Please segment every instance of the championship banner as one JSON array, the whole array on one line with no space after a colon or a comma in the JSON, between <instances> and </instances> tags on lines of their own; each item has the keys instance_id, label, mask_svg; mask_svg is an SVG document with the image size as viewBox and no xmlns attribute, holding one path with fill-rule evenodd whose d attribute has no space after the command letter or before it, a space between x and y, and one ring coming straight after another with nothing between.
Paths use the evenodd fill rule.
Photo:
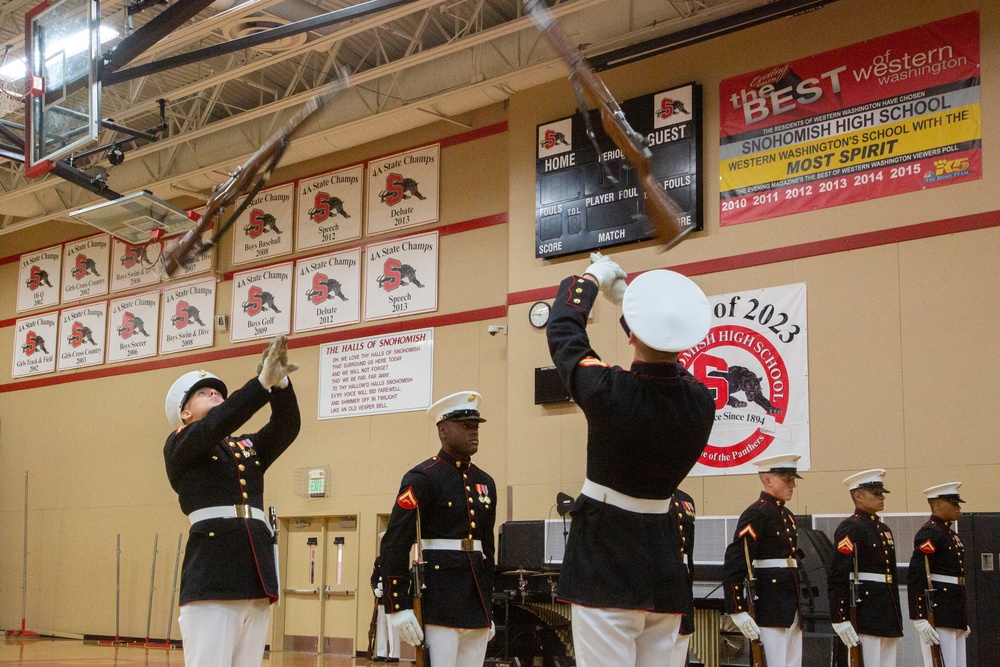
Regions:
<instances>
[{"instance_id":1,"label":"championship banner","mask_svg":"<svg viewBox=\"0 0 1000 667\"><path fill-rule=\"evenodd\" d=\"M716 414L708 445L690 474L700 476L758 472L751 462L759 457L792 454L802 456L797 465L800 470L810 469L806 287L804 283L708 297L713 309L713 326L704 340L695 347L680 354L678 361L715 394Z\"/></svg>"},{"instance_id":2,"label":"championship banner","mask_svg":"<svg viewBox=\"0 0 1000 667\"><path fill-rule=\"evenodd\" d=\"M162 248L159 243L151 243L143 245L134 245L114 238L113 243L111 267L111 292L119 292L138 288L148 285L157 284L160 280L160 272L157 267Z\"/></svg>"},{"instance_id":3,"label":"championship banner","mask_svg":"<svg viewBox=\"0 0 1000 667\"><path fill-rule=\"evenodd\" d=\"M389 334L322 345L320 351L318 418L324 419L425 410L431 405L433 361L433 329L423 329Z\"/></svg>"},{"instance_id":4,"label":"championship banner","mask_svg":"<svg viewBox=\"0 0 1000 667\"><path fill-rule=\"evenodd\" d=\"M365 320L373 320L433 311L437 310L438 235L437 231L365 247Z\"/></svg>"},{"instance_id":5,"label":"championship banner","mask_svg":"<svg viewBox=\"0 0 1000 667\"><path fill-rule=\"evenodd\" d=\"M161 304L160 327L160 353L164 354L212 346L214 342L215 293L216 281L210 278L202 281L181 286L164 289Z\"/></svg>"},{"instance_id":6,"label":"championship banner","mask_svg":"<svg viewBox=\"0 0 1000 667\"><path fill-rule=\"evenodd\" d=\"M60 371L102 364L104 360L107 311L107 302L100 302L60 311L60 332L57 367Z\"/></svg>"},{"instance_id":7,"label":"championship banner","mask_svg":"<svg viewBox=\"0 0 1000 667\"><path fill-rule=\"evenodd\" d=\"M153 292L110 301L110 319L108 329L107 360L110 363L155 356L157 352L158 328L160 304L160 292Z\"/></svg>"},{"instance_id":8,"label":"championship banner","mask_svg":"<svg viewBox=\"0 0 1000 667\"><path fill-rule=\"evenodd\" d=\"M234 223L233 232L233 264L242 264L271 258L292 252L292 226L294 218L294 200L296 189L294 182L258 193Z\"/></svg>"},{"instance_id":9,"label":"championship banner","mask_svg":"<svg viewBox=\"0 0 1000 667\"><path fill-rule=\"evenodd\" d=\"M361 270L361 250L356 248L323 256L299 260L295 266L295 315L294 328L296 332L327 328L360 322Z\"/></svg>"},{"instance_id":10,"label":"championship banner","mask_svg":"<svg viewBox=\"0 0 1000 667\"><path fill-rule=\"evenodd\" d=\"M109 287L108 271L111 248L110 235L104 234L68 243L63 246L62 275L62 302L67 303L107 294Z\"/></svg>"},{"instance_id":11,"label":"championship banner","mask_svg":"<svg viewBox=\"0 0 1000 667\"><path fill-rule=\"evenodd\" d=\"M364 168L361 164L300 181L297 186L296 249L300 250L328 245L361 237L361 232Z\"/></svg>"},{"instance_id":12,"label":"championship banner","mask_svg":"<svg viewBox=\"0 0 1000 667\"><path fill-rule=\"evenodd\" d=\"M288 333L290 329L292 302L292 286L293 264L289 263L233 274L231 342L235 342L266 338Z\"/></svg>"},{"instance_id":13,"label":"championship banner","mask_svg":"<svg viewBox=\"0 0 1000 667\"><path fill-rule=\"evenodd\" d=\"M599 110L591 110L586 118L579 114L537 126L536 149L536 217L535 258L549 258L650 239L656 236L655 226L645 215L645 195L629 163L604 130ZM658 186L664 189L683 211L680 222L697 230L703 229L701 161L701 86L694 84L684 86L627 100L620 105L631 127L647 141L651 155L652 173ZM587 137L588 117L597 146Z\"/></svg>"},{"instance_id":14,"label":"championship banner","mask_svg":"<svg viewBox=\"0 0 1000 667\"><path fill-rule=\"evenodd\" d=\"M54 312L35 315L17 320L15 324L14 352L12 374L14 378L45 374L55 371L59 314Z\"/></svg>"},{"instance_id":15,"label":"championship banner","mask_svg":"<svg viewBox=\"0 0 1000 667\"><path fill-rule=\"evenodd\" d=\"M972 12L722 81L720 85L720 225L726 226L974 180L982 179L981 138L979 13Z\"/></svg>"},{"instance_id":16,"label":"championship banner","mask_svg":"<svg viewBox=\"0 0 1000 667\"><path fill-rule=\"evenodd\" d=\"M371 235L393 231L436 221L439 217L439 194L440 144L435 144L424 148L375 160L367 164L366 200L367 218L367 233Z\"/></svg>"},{"instance_id":17,"label":"championship banner","mask_svg":"<svg viewBox=\"0 0 1000 667\"><path fill-rule=\"evenodd\" d=\"M16 312L21 312L58 304L60 297L60 285L62 261L62 246L58 245L20 256Z\"/></svg>"}]
</instances>

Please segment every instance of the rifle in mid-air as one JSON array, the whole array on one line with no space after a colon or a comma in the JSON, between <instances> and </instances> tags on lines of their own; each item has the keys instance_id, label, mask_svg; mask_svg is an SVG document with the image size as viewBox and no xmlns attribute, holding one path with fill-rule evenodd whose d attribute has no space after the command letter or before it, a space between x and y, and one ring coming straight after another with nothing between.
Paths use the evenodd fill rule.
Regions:
<instances>
[{"instance_id":1,"label":"rifle in mid-air","mask_svg":"<svg viewBox=\"0 0 1000 667\"><path fill-rule=\"evenodd\" d=\"M348 74L342 70L338 81L329 91L310 100L281 128L264 143L243 165L239 166L226 182L215 187L206 204L202 217L195 226L184 234L178 243L169 249L164 258L164 270L170 277L182 266L188 265L198 256L208 252L243 212L261 189L276 166L299 128L314 114L325 106L341 91L350 85ZM242 195L243 199L224 224L215 226L227 208L233 205ZM210 240L206 242L202 241L203 234L214 226L215 230Z\"/></svg>"},{"instance_id":2,"label":"rifle in mid-air","mask_svg":"<svg viewBox=\"0 0 1000 667\"><path fill-rule=\"evenodd\" d=\"M635 170L639 184L645 195L646 213L655 226L658 237L664 249L669 249L695 227L680 222L684 212L657 181L652 172L652 154L645 139L631 127L618 104L608 89L577 48L573 47L542 0L525 0L525 8L542 33L569 67L570 76L587 129L587 134L601 156L601 150L597 147L586 106L587 98L599 108L603 129Z\"/></svg>"},{"instance_id":3,"label":"rifle in mid-air","mask_svg":"<svg viewBox=\"0 0 1000 667\"><path fill-rule=\"evenodd\" d=\"M756 623L756 579L753 572L751 559L749 554L749 550L746 538L744 538L744 550L747 568L747 576L745 580L745 594L749 615ZM764 647L759 638L750 640L751 652L751 663L752 667L767 667L767 662Z\"/></svg>"}]
</instances>

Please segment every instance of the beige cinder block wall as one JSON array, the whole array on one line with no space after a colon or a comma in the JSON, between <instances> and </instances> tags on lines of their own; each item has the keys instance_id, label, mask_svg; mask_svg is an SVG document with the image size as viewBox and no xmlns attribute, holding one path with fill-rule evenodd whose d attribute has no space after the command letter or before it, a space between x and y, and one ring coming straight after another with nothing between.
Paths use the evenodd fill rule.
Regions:
<instances>
[{"instance_id":1,"label":"beige cinder block wall","mask_svg":"<svg viewBox=\"0 0 1000 667\"><path fill-rule=\"evenodd\" d=\"M705 231L661 255L650 243L610 252L629 271L717 261L694 279L710 294L805 281L808 285L812 462L793 504L796 512L845 512L849 503L839 481L854 469L889 467L889 511L924 511L919 491L933 482L962 479L971 511L998 510L1000 498L993 484L1000 458L990 441L999 424L988 392L998 357L995 254L997 227L743 268L724 264L727 257L949 218L999 211L1000 197L990 185L1000 166L1000 134L984 125L984 180L721 229L718 217L718 83L728 77L972 10L981 11L984 115L1000 104L1000 9L986 0L841 0L814 13L789 18L602 74L620 100L694 80L704 87ZM114 631L114 537L123 533L123 634L144 635L153 534L160 532L160 556L152 634L164 632L176 534L186 529L162 470L162 394L176 376L191 367L183 364L136 373L0 393L0 627L16 627L20 621L21 519L24 470L31 470L28 620L34 629L107 634ZM576 104L565 81L516 94L505 109L497 105L462 120L477 128L507 120L508 131L442 150L442 225L507 212L508 223L441 237L440 315L509 304L507 317L435 328L435 396L475 385L486 397L480 464L511 492L513 519L547 518L557 490L576 494L584 476L586 423L576 406L533 406L533 368L550 363L543 334L527 325L528 292L553 288L563 276L585 269L584 255L543 262L534 258L534 136L536 124L573 113ZM267 501L277 503L283 515L358 514L363 565L374 555L376 514L389 511L402 472L436 447L433 431L418 413L318 422L315 417L318 346L293 347L292 354L303 367L294 378L306 419L300 439L269 475ZM757 493L754 476L696 478L685 483L703 514L738 514ZM274 183L414 146L454 133L453 127L436 125L277 173ZM618 310L600 301L590 328L595 347L608 361L628 365L632 355L617 324ZM0 258L84 235L77 225L48 225L0 238ZM260 345L231 346L224 334L213 349L230 355L209 364L233 383L250 376ZM329 464L334 494L323 501L305 501L292 487L296 468ZM0 319L15 318L13 294L0 288ZM11 355L12 326L0 327L0 355ZM217 310L229 313L231 285L220 283ZM484 328L490 323L509 324L509 337L488 337ZM0 263L0 285L14 285L16 267ZM358 645L371 607L360 601ZM0 361L0 390L11 384L8 365ZM355 589L363 592L368 574L363 566ZM220 269L228 269L229 247L222 247ZM500 517L507 513L506 494L501 493Z\"/></svg>"}]
</instances>

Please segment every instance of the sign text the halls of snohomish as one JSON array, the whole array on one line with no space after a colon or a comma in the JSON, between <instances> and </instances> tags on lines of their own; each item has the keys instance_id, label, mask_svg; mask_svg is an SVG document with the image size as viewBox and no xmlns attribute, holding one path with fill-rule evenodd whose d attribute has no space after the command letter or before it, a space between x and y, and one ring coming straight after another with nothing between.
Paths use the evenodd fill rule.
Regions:
<instances>
[{"instance_id":1,"label":"sign text the halls of snohomish","mask_svg":"<svg viewBox=\"0 0 1000 667\"><path fill-rule=\"evenodd\" d=\"M599 111L593 110L589 114L601 156L587 137L585 120L581 114L539 125L536 140L536 258L549 258L650 239L656 235L653 223L645 217L645 199L635 171L603 129ZM700 85L689 85L628 100L620 105L631 127L647 140L652 154L652 171L657 181L685 212L682 221L698 230L703 229L701 137L702 106ZM601 158L616 182L612 181L601 164Z\"/></svg>"}]
</instances>

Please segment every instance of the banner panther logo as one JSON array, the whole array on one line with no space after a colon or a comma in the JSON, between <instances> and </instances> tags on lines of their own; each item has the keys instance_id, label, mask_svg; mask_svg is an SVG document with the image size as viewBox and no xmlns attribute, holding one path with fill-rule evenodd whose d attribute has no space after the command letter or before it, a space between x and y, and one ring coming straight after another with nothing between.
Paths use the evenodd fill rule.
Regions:
<instances>
[{"instance_id":1,"label":"banner panther logo","mask_svg":"<svg viewBox=\"0 0 1000 667\"><path fill-rule=\"evenodd\" d=\"M386 189L380 192L379 196L381 201L388 206L394 206L404 199L408 199L412 196L420 200L427 199L419 191L417 181L411 178L405 177L397 173L389 173L386 179Z\"/></svg>"}]
</instances>

